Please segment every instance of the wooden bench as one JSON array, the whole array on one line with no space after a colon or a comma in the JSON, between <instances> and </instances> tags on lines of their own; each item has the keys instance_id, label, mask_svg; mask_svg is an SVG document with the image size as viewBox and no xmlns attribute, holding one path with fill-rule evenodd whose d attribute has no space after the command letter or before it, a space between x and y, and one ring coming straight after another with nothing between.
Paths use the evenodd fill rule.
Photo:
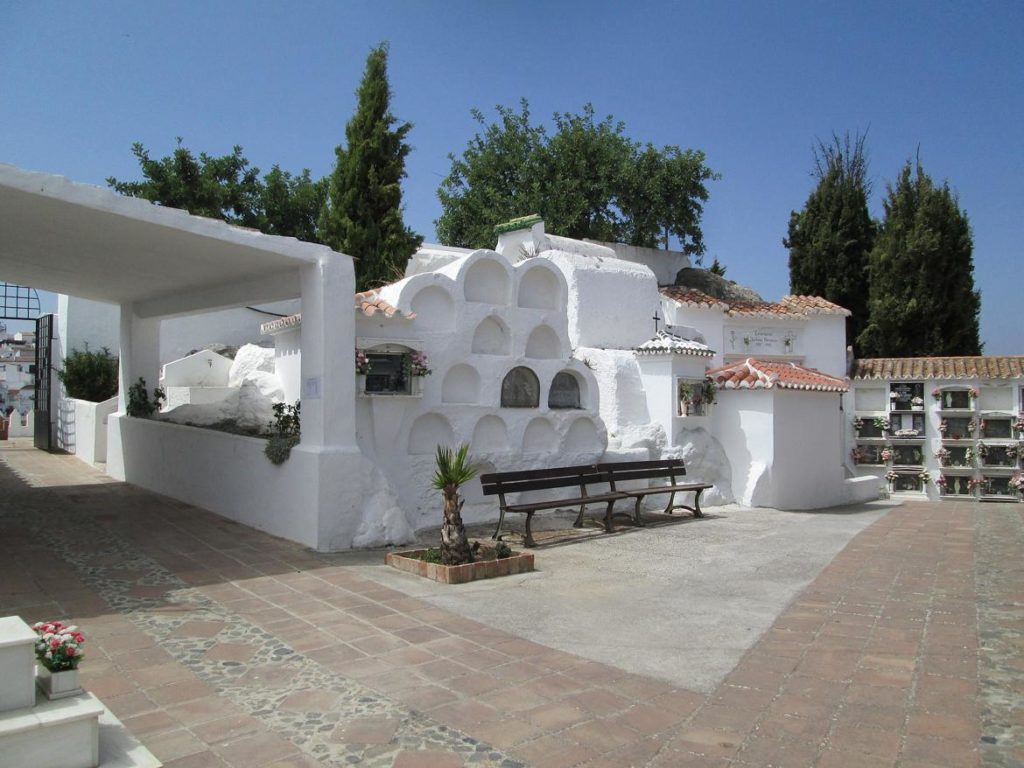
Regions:
<instances>
[{"instance_id":1,"label":"wooden bench","mask_svg":"<svg viewBox=\"0 0 1024 768\"><path fill-rule=\"evenodd\" d=\"M526 515L524 539L524 547L535 547L531 531L532 515L538 511L579 506L579 511L573 527L581 527L587 504L605 503L606 507L604 521L606 531L612 532L611 520L615 500L630 498L626 492L602 491L595 494L588 493L587 486L610 484L609 472L598 468L594 465L575 466L484 474L480 479L484 495L498 495L500 512L496 530L491 539L499 539L506 513L521 513ZM531 491L560 489L565 488L579 489L575 497L507 504L506 495Z\"/></svg>"},{"instance_id":2,"label":"wooden bench","mask_svg":"<svg viewBox=\"0 0 1024 768\"><path fill-rule=\"evenodd\" d=\"M597 470L607 473L610 492L619 493L635 499L634 522L638 525L644 525L640 514L643 499L648 496L669 493L669 499L663 514L671 514L673 509L682 508L690 510L695 517L703 517L699 502L701 493L713 485L705 483L685 483L677 479L686 476L685 466L682 459L667 459L663 460L601 463L596 465ZM668 484L624 489L615 485L630 481L647 481L656 479L666 479ZM694 501L693 506L675 503L676 494L694 492Z\"/></svg>"}]
</instances>

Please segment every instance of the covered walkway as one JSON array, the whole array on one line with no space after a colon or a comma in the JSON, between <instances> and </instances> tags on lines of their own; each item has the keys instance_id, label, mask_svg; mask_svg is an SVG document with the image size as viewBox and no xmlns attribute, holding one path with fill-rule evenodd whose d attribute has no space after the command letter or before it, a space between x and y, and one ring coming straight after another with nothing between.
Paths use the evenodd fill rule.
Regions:
<instances>
[{"instance_id":1,"label":"covered walkway","mask_svg":"<svg viewBox=\"0 0 1024 768\"><path fill-rule=\"evenodd\" d=\"M9 445L0 450L0 613L18 613L26 619L71 618L90 635L83 679L167 766L308 766L350 764L374 766L672 766L935 766L1014 765L1024 761L1021 607L1024 602L1022 505L910 504L893 509L853 538L708 693L532 642L462 615L457 598L444 610L429 598L410 597L419 583L381 575L380 553L319 554L176 501L112 480L73 459ZM538 567L556 574L565 567L559 549L538 553ZM693 537L713 528L713 523L682 528ZM680 591L677 611L686 613L687 595ZM518 576L499 585L515 591Z\"/></svg>"}]
</instances>

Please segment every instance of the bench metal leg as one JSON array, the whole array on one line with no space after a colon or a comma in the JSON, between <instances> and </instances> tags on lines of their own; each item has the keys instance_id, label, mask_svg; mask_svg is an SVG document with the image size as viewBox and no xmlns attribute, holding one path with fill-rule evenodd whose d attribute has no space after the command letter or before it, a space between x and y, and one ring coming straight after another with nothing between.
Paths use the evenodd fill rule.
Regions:
<instances>
[{"instance_id":1,"label":"bench metal leg","mask_svg":"<svg viewBox=\"0 0 1024 768\"><path fill-rule=\"evenodd\" d=\"M578 514L576 519L573 524L573 527L578 528L583 527L584 515L585 515L586 503L580 505L580 510Z\"/></svg>"},{"instance_id":2,"label":"bench metal leg","mask_svg":"<svg viewBox=\"0 0 1024 768\"><path fill-rule=\"evenodd\" d=\"M524 542L524 547L532 548L536 546L536 543L532 536L531 529L531 523L534 512L527 512L526 515Z\"/></svg>"},{"instance_id":3,"label":"bench metal leg","mask_svg":"<svg viewBox=\"0 0 1024 768\"><path fill-rule=\"evenodd\" d=\"M670 494L668 503L664 511L664 514L671 514L671 511L675 506L674 502L676 493L673 490Z\"/></svg>"},{"instance_id":4,"label":"bench metal leg","mask_svg":"<svg viewBox=\"0 0 1024 768\"><path fill-rule=\"evenodd\" d=\"M695 492L693 512L695 517L703 517L703 513L700 508L700 497L703 489L697 489Z\"/></svg>"},{"instance_id":5,"label":"bench metal leg","mask_svg":"<svg viewBox=\"0 0 1024 768\"><path fill-rule=\"evenodd\" d=\"M644 496L637 496L635 502L634 519L634 523L638 526L642 527L646 525L645 524L641 516L641 507Z\"/></svg>"},{"instance_id":6,"label":"bench metal leg","mask_svg":"<svg viewBox=\"0 0 1024 768\"><path fill-rule=\"evenodd\" d=\"M612 519L614 500L612 500L607 503L607 507L604 521L605 525L605 530L608 534L613 532Z\"/></svg>"},{"instance_id":7,"label":"bench metal leg","mask_svg":"<svg viewBox=\"0 0 1024 768\"><path fill-rule=\"evenodd\" d=\"M501 535L500 535L503 523L505 512L503 506L499 512L499 519L494 533L491 538L494 540L501 541Z\"/></svg>"}]
</instances>

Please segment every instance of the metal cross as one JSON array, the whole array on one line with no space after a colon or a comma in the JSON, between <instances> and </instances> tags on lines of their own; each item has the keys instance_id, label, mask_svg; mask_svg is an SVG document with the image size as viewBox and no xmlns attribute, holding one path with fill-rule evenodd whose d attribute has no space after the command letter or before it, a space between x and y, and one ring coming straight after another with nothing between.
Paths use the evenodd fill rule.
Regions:
<instances>
[{"instance_id":1,"label":"metal cross","mask_svg":"<svg viewBox=\"0 0 1024 768\"><path fill-rule=\"evenodd\" d=\"M662 318L660 318L657 309L652 319L654 320L655 326L655 336L657 336L659 329L659 323Z\"/></svg>"}]
</instances>

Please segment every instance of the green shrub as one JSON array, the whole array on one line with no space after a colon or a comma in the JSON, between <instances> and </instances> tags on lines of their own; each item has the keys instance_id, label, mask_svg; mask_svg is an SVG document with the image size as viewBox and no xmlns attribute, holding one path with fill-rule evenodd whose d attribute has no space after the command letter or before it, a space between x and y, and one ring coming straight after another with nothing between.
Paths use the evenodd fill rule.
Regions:
<instances>
[{"instance_id":1,"label":"green shrub","mask_svg":"<svg viewBox=\"0 0 1024 768\"><path fill-rule=\"evenodd\" d=\"M137 382L129 387L126 411L128 416L140 418L148 418L159 409L164 399L164 392L162 388L154 388L152 400L146 387L145 379L140 377Z\"/></svg>"},{"instance_id":2,"label":"green shrub","mask_svg":"<svg viewBox=\"0 0 1024 768\"><path fill-rule=\"evenodd\" d=\"M273 404L274 420L268 423L268 429L271 435L265 448L265 455L275 465L281 464L289 458L291 449L300 442L301 436L300 413L302 404L297 400L294 406L282 402Z\"/></svg>"},{"instance_id":3,"label":"green shrub","mask_svg":"<svg viewBox=\"0 0 1024 768\"><path fill-rule=\"evenodd\" d=\"M102 402L116 395L118 391L118 359L105 347L98 351L73 350L65 358L63 370L57 371L58 377L64 387L68 397L94 402Z\"/></svg>"}]
</instances>

